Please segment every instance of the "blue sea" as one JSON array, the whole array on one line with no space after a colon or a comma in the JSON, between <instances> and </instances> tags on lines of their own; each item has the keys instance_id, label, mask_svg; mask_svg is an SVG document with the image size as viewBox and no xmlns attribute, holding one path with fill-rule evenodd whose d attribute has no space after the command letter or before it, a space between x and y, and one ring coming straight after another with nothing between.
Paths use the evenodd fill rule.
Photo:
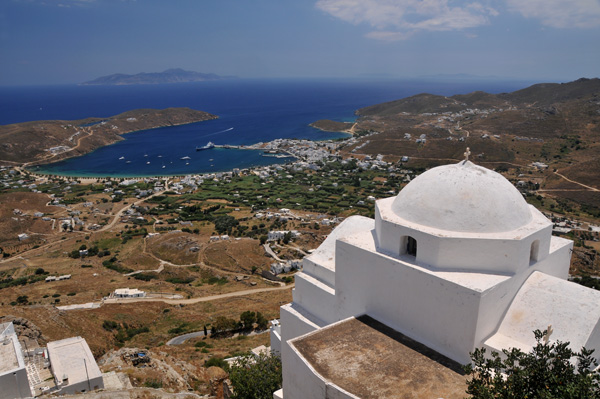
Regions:
<instances>
[{"instance_id":1,"label":"blue sea","mask_svg":"<svg viewBox=\"0 0 600 399\"><path fill-rule=\"evenodd\" d=\"M116 86L79 86L75 85L0 87L0 125L36 120L74 120L89 117L109 117L132 109L149 108L188 107L218 115L219 119L186 125L135 132L124 135L124 140L80 157L40 166L40 172L70 176L142 176L179 175L222 171L291 161L262 156L260 151L221 149L217 148L196 152L195 147L204 145L210 141L216 144L247 145L282 138L320 140L344 137L344 134L323 132L310 127L310 123L320 119L355 121L354 111L361 107L398 99L425 92L442 95L462 94L478 90L494 93L514 91L529 86L528 82L493 81L462 81L454 82L407 80L316 80L258 80L237 79L231 80L164 85Z\"/></svg>"}]
</instances>

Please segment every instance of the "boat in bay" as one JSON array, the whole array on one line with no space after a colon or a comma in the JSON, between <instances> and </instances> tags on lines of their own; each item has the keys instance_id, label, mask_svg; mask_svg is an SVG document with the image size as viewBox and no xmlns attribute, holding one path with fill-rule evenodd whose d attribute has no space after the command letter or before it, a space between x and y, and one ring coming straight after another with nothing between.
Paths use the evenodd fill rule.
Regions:
<instances>
[{"instance_id":1,"label":"boat in bay","mask_svg":"<svg viewBox=\"0 0 600 399\"><path fill-rule=\"evenodd\" d=\"M196 147L196 151L199 151L206 150L214 148L215 144L209 141L205 146L200 147Z\"/></svg>"}]
</instances>

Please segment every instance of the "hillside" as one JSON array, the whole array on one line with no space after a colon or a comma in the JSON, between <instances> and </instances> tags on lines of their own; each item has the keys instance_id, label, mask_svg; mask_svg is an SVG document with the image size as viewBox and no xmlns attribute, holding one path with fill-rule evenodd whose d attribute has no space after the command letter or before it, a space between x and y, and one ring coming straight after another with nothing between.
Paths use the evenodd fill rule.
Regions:
<instances>
[{"instance_id":1,"label":"hillside","mask_svg":"<svg viewBox=\"0 0 600 399\"><path fill-rule=\"evenodd\" d=\"M149 84L182 83L186 82L213 81L233 78L231 77L225 77L212 73L202 73L175 68L176 69L168 69L162 72L146 73L145 72L132 75L124 74L114 74L97 78L93 80L82 83L81 85L126 85Z\"/></svg>"},{"instance_id":2,"label":"hillside","mask_svg":"<svg viewBox=\"0 0 600 399\"><path fill-rule=\"evenodd\" d=\"M470 147L475 162L491 167L513 168L516 179L524 179L524 171L533 172L531 165L535 162L547 165L542 171L543 177L535 178L546 194L562 200L573 201L600 212L600 196L596 190L600 190L600 104L600 79L582 79L567 83L541 83L511 93L491 94L480 91L448 97L424 93L406 98L362 108L355 112L359 117L354 130L359 133L377 132L360 138L343 150L345 156L375 156L380 154L398 159L403 156L409 157L408 166L425 168L462 159L466 147Z\"/></svg>"},{"instance_id":3,"label":"hillside","mask_svg":"<svg viewBox=\"0 0 600 399\"><path fill-rule=\"evenodd\" d=\"M538 106L547 106L554 103L572 101L600 93L600 78L588 79L583 78L576 81L567 83L549 83L537 84L521 90L510 93L491 94L480 91L467 94L448 97L424 93L406 98L362 108L356 111L357 115L364 116L386 116L404 113L432 113L455 112L469 108L507 108L511 106L525 105Z\"/></svg>"},{"instance_id":4,"label":"hillside","mask_svg":"<svg viewBox=\"0 0 600 399\"><path fill-rule=\"evenodd\" d=\"M217 116L208 113L187 108L168 108L163 110L149 109L141 109L129 111L109 118L88 118L80 120L68 121L55 120L51 121L36 121L5 125L0 125L0 163L17 164L33 164L58 160L82 155L102 146L111 144L122 139L121 135L135 131L198 122L217 118Z\"/></svg>"}]
</instances>

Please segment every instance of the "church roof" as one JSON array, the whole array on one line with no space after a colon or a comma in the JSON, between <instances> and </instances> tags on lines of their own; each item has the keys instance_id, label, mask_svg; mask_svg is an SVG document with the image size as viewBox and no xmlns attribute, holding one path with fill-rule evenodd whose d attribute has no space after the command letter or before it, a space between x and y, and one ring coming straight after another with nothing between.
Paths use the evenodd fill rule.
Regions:
<instances>
[{"instance_id":1,"label":"church roof","mask_svg":"<svg viewBox=\"0 0 600 399\"><path fill-rule=\"evenodd\" d=\"M465 397L466 379L459 364L368 316L363 316L348 319L292 340L291 344L320 376L348 392L364 399L380 399L404 397L419 399L431 398L460 399Z\"/></svg>"},{"instance_id":2,"label":"church roof","mask_svg":"<svg viewBox=\"0 0 600 399\"><path fill-rule=\"evenodd\" d=\"M505 178L500 174L467 161L456 164L440 166L429 170L420 175L402 189L393 202L391 209L399 217L414 224L441 230L470 233L496 233L512 231L525 226L533 219L530 208L519 191Z\"/></svg>"}]
</instances>

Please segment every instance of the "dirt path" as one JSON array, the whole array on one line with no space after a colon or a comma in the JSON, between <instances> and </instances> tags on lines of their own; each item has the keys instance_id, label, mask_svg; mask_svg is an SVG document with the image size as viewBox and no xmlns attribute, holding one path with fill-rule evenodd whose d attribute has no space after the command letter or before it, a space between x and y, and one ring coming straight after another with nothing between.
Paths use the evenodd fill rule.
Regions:
<instances>
[{"instance_id":1,"label":"dirt path","mask_svg":"<svg viewBox=\"0 0 600 399\"><path fill-rule=\"evenodd\" d=\"M358 122L355 122L350 129L347 130L347 132L353 135L355 134L355 129L358 124Z\"/></svg>"},{"instance_id":2,"label":"dirt path","mask_svg":"<svg viewBox=\"0 0 600 399\"><path fill-rule=\"evenodd\" d=\"M93 136L94 132L91 128L87 129L83 126L82 131L87 134L85 136L81 135L77 138L77 144L73 147L69 148L68 150L63 152L50 155L34 161L27 162L22 164L23 169L24 168L32 164L36 164L42 162L46 162L50 161L57 156L65 154L73 151L79 148L81 144L82 139L87 138Z\"/></svg>"},{"instance_id":3,"label":"dirt path","mask_svg":"<svg viewBox=\"0 0 600 399\"><path fill-rule=\"evenodd\" d=\"M120 219L120 218L125 211L133 206L137 206L147 200L156 196L164 194L164 192L168 191L168 180L165 183L165 190L162 190L151 195L143 198L136 201L130 205L124 207L116 213L113 220L108 224L98 230L99 232L108 230L116 225Z\"/></svg>"},{"instance_id":4,"label":"dirt path","mask_svg":"<svg viewBox=\"0 0 600 399\"><path fill-rule=\"evenodd\" d=\"M599 192L600 190L595 188L570 179L563 175L555 171L554 174L570 182L581 186L589 190L590 191Z\"/></svg>"},{"instance_id":5,"label":"dirt path","mask_svg":"<svg viewBox=\"0 0 600 399\"><path fill-rule=\"evenodd\" d=\"M227 293L187 299L176 299L154 298L144 298L118 299L112 298L104 300L104 304L126 303L141 302L162 302L175 305L180 304L193 304L203 302L207 302L222 299L243 296L250 295L258 293L274 291L279 291L294 288L294 283L287 286L268 288L262 288L238 291Z\"/></svg>"},{"instance_id":6,"label":"dirt path","mask_svg":"<svg viewBox=\"0 0 600 399\"><path fill-rule=\"evenodd\" d=\"M271 249L269 244L264 244L263 246L266 252L272 257L279 262L283 262L272 249Z\"/></svg>"}]
</instances>

